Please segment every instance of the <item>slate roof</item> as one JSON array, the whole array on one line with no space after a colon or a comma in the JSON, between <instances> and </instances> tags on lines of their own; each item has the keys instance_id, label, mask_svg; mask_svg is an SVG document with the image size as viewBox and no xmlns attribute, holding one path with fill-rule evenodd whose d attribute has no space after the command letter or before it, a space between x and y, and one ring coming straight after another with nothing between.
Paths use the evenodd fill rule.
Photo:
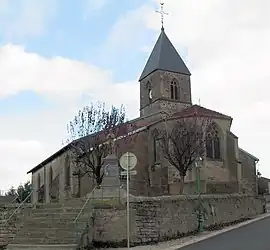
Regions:
<instances>
[{"instance_id":1,"label":"slate roof","mask_svg":"<svg viewBox=\"0 0 270 250\"><path fill-rule=\"evenodd\" d=\"M27 174L36 172L37 171L67 151L75 144L84 140L89 140L90 142L93 137L98 136L100 141L104 140L105 142L108 131L103 130L103 131L88 135L79 139L73 141L60 149L40 163L27 172ZM144 126L143 120L139 119L136 119L129 121L119 125L115 127L117 137L119 137L125 135L129 132L140 128Z\"/></svg>"},{"instance_id":2,"label":"slate roof","mask_svg":"<svg viewBox=\"0 0 270 250\"><path fill-rule=\"evenodd\" d=\"M139 81L140 81L156 70L162 70L172 72L179 73L187 75L191 75L191 74L189 70L169 39L166 34L163 28L162 28L158 39L152 51L143 71L139 79Z\"/></svg>"}]
</instances>

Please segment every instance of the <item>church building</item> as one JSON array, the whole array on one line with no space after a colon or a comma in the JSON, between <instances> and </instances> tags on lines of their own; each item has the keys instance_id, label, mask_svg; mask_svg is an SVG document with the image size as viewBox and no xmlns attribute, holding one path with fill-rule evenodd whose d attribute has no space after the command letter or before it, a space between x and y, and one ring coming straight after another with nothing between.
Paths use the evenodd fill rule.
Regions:
<instances>
[{"instance_id":1,"label":"church building","mask_svg":"<svg viewBox=\"0 0 270 250\"><path fill-rule=\"evenodd\" d=\"M174 195L179 193L180 179L176 169L172 166L162 157L162 153L155 143L152 132L156 127L168 126L175 121L184 117L207 117L212 119L206 131L211 137L207 146L204 158L201 164L201 189L203 193L243 193L255 195L257 191L256 165L258 159L238 146L238 137L231 132L232 117L201 106L192 104L191 77L190 71L168 37L163 27L139 79L140 89L140 117L126 123L134 128L131 136L135 140L126 141L121 138L115 138L115 142L118 146L116 152L118 159L126 152L132 152L137 156L136 175L130 176L130 191L132 195L145 196ZM70 147L67 145L29 171L32 175L32 182L34 190L33 202L41 201L50 202L54 199L59 200L74 197L78 192L78 186L81 186L79 192L82 196L91 192L94 186L93 180L86 175L78 185L78 178L72 174L76 167L72 162L69 155ZM184 187L184 194L196 194L196 172L193 167L186 175ZM121 183L125 185L125 178L119 176Z\"/></svg>"}]
</instances>

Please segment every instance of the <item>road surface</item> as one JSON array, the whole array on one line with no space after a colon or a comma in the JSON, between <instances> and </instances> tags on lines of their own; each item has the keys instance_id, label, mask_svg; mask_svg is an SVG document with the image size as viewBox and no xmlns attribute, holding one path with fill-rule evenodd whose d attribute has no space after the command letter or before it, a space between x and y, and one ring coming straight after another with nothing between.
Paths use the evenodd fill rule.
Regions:
<instances>
[{"instance_id":1,"label":"road surface","mask_svg":"<svg viewBox=\"0 0 270 250\"><path fill-rule=\"evenodd\" d=\"M180 250L270 250L270 219L269 217L258 221L239 228L240 229L235 229L219 235L213 237L202 241L179 249Z\"/></svg>"}]
</instances>

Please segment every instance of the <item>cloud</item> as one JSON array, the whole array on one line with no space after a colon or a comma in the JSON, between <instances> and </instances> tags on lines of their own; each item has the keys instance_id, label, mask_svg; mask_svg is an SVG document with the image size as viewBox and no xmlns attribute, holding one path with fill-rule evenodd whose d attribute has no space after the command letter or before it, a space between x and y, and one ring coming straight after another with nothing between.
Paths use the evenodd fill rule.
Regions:
<instances>
[{"instance_id":1,"label":"cloud","mask_svg":"<svg viewBox=\"0 0 270 250\"><path fill-rule=\"evenodd\" d=\"M83 0L82 3L83 10L84 14L84 19L86 19L91 16L94 12L101 10L102 8L108 4L108 0Z\"/></svg>"},{"instance_id":2,"label":"cloud","mask_svg":"<svg viewBox=\"0 0 270 250\"><path fill-rule=\"evenodd\" d=\"M270 120L270 114L266 110L270 103L269 89L270 73L268 69L270 54L270 17L268 12L270 5L268 0L251 1L243 0L236 1L230 0L207 0L203 1L191 0L185 1L171 0L165 2L164 10L170 14L165 17L165 31L182 56L187 51L186 61L192 73L192 87L193 101L198 103L199 97L203 106L231 115L234 119L232 130L240 137L239 142L240 146L254 154L261 159L260 165L262 172L270 176L267 159L268 153L267 149L270 136L269 128ZM117 25L114 31L115 39L120 37L118 47L122 45L127 46L125 39L132 37L130 32L142 29L142 20L144 29L153 30L159 33L160 29L160 18L155 12L159 4L159 0L149 1L148 7L142 7L132 12L129 16L123 15L118 21L125 20L124 25ZM135 53L139 53L142 47L146 48L153 44L143 44ZM150 5L155 2L156 8ZM133 49L132 44L127 50ZM117 34L122 34L123 39Z\"/></svg>"},{"instance_id":3,"label":"cloud","mask_svg":"<svg viewBox=\"0 0 270 250\"><path fill-rule=\"evenodd\" d=\"M126 61L131 59L131 55L137 55L135 51L140 50L145 46L146 41L148 41L148 32L150 32L145 29L144 25L147 20L148 13L152 10L150 5L144 4L137 9L128 11L118 18L116 22L112 26L109 32L105 41L101 46L99 56L102 61L108 61L112 60L114 65L118 59Z\"/></svg>"},{"instance_id":4,"label":"cloud","mask_svg":"<svg viewBox=\"0 0 270 250\"><path fill-rule=\"evenodd\" d=\"M39 95L48 98L53 104L55 108L43 111L39 113L32 113L15 116L11 114L0 117L1 130L0 131L0 153L1 157L0 176L0 188L7 189L11 184L16 185L23 181L27 178L25 173L61 147L61 143L66 137L66 125L84 104L88 104L92 101L105 101L108 106L124 104L126 107L130 118L138 115L138 109L139 85L136 81L114 83L112 73L92 65L62 57L46 58L34 53L27 53L22 46L15 46L10 44L0 47L0 98L8 98L9 96L18 94L22 91L29 90L33 91Z\"/></svg>"},{"instance_id":5,"label":"cloud","mask_svg":"<svg viewBox=\"0 0 270 250\"><path fill-rule=\"evenodd\" d=\"M30 179L28 175L28 178L25 173L25 169L29 168L29 166L35 164L41 157L45 157L44 150L41 144L37 141L33 141L29 140L30 141L10 140L0 140L1 167L0 168L1 190L5 189L5 190L12 186L12 185L22 183Z\"/></svg>"},{"instance_id":6,"label":"cloud","mask_svg":"<svg viewBox=\"0 0 270 250\"><path fill-rule=\"evenodd\" d=\"M17 40L23 39L26 37L38 36L44 34L46 31L47 26L50 20L54 17L56 9L56 0L42 0L38 1L32 0L0 0L0 32L3 36L5 40Z\"/></svg>"},{"instance_id":7,"label":"cloud","mask_svg":"<svg viewBox=\"0 0 270 250\"><path fill-rule=\"evenodd\" d=\"M101 100L99 99L113 100L117 99L114 90L119 88L128 90L129 88L133 90L138 88L134 82L126 83L114 83L112 72L101 69L93 65L82 62L61 57L46 58L34 53L27 53L22 46L6 45L0 47L0 80L3 84L0 90L0 99L8 96L17 94L22 91L29 90L52 99L58 102L64 102L75 101L85 95L92 99ZM134 96L131 100L137 100Z\"/></svg>"}]
</instances>

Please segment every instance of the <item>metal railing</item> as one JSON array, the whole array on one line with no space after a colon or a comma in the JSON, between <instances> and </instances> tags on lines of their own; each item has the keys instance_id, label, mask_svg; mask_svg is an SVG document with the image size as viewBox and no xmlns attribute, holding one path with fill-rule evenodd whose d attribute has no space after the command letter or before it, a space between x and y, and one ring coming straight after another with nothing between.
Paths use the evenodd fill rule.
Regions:
<instances>
[{"instance_id":1,"label":"metal railing","mask_svg":"<svg viewBox=\"0 0 270 250\"><path fill-rule=\"evenodd\" d=\"M93 197L92 197L97 187L94 187L94 188L89 195L83 205L73 222L74 224L75 233L77 242L77 249L81 249L83 246L83 240L85 236L89 234L89 230L91 226L91 220L93 220L92 200ZM83 216L84 211L86 214L86 216Z\"/></svg>"},{"instance_id":2,"label":"metal railing","mask_svg":"<svg viewBox=\"0 0 270 250\"><path fill-rule=\"evenodd\" d=\"M93 214L93 210L94 206L101 204L104 205L109 204L113 206L115 206L120 203L120 199L121 199L120 195L121 189L123 185L117 187L113 186L97 186L91 191L79 212L75 218L73 222L74 224L75 234L77 237L77 243L79 247L82 247L84 237L89 234L90 230L93 225L93 221L94 217ZM104 189L111 190L113 189L117 192L113 192L111 195L104 192ZM98 195L96 196L94 191L98 191ZM111 192L113 191L108 191Z\"/></svg>"},{"instance_id":3,"label":"metal railing","mask_svg":"<svg viewBox=\"0 0 270 250\"><path fill-rule=\"evenodd\" d=\"M97 186L95 187L94 188L89 195L81 209L78 214L74 220L74 223L76 223L84 210L87 205L92 197L92 196L94 193L94 192L97 188Z\"/></svg>"},{"instance_id":4,"label":"metal railing","mask_svg":"<svg viewBox=\"0 0 270 250\"><path fill-rule=\"evenodd\" d=\"M4 226L6 226L10 220L19 210L26 202L32 194L34 190L32 190L28 195L20 204L13 212L9 217L4 224Z\"/></svg>"}]
</instances>

